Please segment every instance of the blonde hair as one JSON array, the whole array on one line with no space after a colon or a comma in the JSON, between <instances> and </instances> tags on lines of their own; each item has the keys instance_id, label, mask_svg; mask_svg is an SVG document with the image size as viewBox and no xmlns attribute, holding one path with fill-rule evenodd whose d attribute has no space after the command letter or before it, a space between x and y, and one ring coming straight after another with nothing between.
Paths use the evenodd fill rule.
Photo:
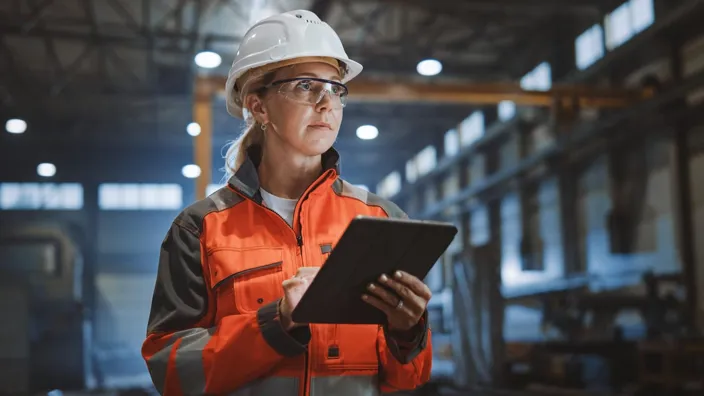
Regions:
<instances>
[{"instance_id":1,"label":"blonde hair","mask_svg":"<svg viewBox=\"0 0 704 396\"><path fill-rule=\"evenodd\" d=\"M225 172L228 179L235 174L236 170L242 165L247 155L247 149L253 145L259 145L263 144L264 136L264 132L260 124L255 121L249 121L247 126L238 138L230 143L225 156Z\"/></svg>"}]
</instances>

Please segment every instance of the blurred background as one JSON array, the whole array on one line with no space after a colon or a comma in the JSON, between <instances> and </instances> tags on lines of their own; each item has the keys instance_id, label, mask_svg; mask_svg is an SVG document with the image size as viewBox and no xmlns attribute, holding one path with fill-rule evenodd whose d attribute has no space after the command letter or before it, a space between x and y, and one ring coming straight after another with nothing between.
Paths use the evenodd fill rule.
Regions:
<instances>
[{"instance_id":1,"label":"blurred background","mask_svg":"<svg viewBox=\"0 0 704 396\"><path fill-rule=\"evenodd\" d=\"M426 280L435 294L430 306L435 357L432 381L417 394L597 394L662 395L704 394L704 176L704 0L388 0L203 0L1 0L0 13L0 319L0 394L145 394L154 393L140 350L145 334L160 244L172 220L184 206L223 185L223 146L242 132L243 124L227 115L223 98L224 79L246 27L270 14L301 8L313 10L339 33L349 55L366 66L361 78L350 84L351 95L336 148L341 152L343 177L399 204L413 218L453 221L461 232Z\"/></svg>"}]
</instances>

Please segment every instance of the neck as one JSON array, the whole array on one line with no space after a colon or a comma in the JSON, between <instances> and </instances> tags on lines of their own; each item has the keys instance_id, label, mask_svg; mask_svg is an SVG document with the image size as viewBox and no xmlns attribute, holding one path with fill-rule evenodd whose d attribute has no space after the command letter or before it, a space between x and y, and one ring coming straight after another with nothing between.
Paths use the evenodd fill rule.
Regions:
<instances>
[{"instance_id":1,"label":"neck","mask_svg":"<svg viewBox=\"0 0 704 396\"><path fill-rule=\"evenodd\" d=\"M268 145L263 151L261 161L259 165L258 172L261 187L265 190L274 195L282 198L293 199L298 199L304 192L320 175L322 171L321 155L311 157L302 155L291 155L291 151L283 147L278 147L275 145Z\"/></svg>"}]
</instances>

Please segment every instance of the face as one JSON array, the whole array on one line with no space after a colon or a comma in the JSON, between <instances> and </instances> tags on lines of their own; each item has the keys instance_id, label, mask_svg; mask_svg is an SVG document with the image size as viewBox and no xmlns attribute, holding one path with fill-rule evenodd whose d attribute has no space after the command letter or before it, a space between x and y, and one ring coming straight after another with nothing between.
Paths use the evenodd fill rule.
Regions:
<instances>
[{"instance_id":1,"label":"face","mask_svg":"<svg viewBox=\"0 0 704 396\"><path fill-rule=\"evenodd\" d=\"M292 150L299 154L307 156L317 156L330 149L337 137L342 119L343 111L338 100L334 99L327 93L323 94L321 100L316 104L301 100L299 96L310 95L316 82L296 80L286 84L286 86L272 86L263 97L247 98L253 101L251 106L252 112L258 121L267 125L266 138L267 144L280 144L286 146L287 151ZM339 70L329 64L321 63L305 63L283 68L277 71L273 81L295 78L308 77L330 80L340 82Z\"/></svg>"}]
</instances>

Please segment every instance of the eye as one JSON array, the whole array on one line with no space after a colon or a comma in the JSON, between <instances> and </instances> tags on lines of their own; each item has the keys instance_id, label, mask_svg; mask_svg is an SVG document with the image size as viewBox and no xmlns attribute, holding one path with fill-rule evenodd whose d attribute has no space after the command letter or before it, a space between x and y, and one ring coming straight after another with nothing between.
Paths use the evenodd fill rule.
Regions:
<instances>
[{"instance_id":1,"label":"eye","mask_svg":"<svg viewBox=\"0 0 704 396\"><path fill-rule=\"evenodd\" d=\"M305 90L310 90L312 85L310 80L302 80L304 81L300 81L296 86L298 88Z\"/></svg>"},{"instance_id":2,"label":"eye","mask_svg":"<svg viewBox=\"0 0 704 396\"><path fill-rule=\"evenodd\" d=\"M345 92L344 88L338 85L333 85L332 89L333 93L341 95L345 93Z\"/></svg>"}]
</instances>

